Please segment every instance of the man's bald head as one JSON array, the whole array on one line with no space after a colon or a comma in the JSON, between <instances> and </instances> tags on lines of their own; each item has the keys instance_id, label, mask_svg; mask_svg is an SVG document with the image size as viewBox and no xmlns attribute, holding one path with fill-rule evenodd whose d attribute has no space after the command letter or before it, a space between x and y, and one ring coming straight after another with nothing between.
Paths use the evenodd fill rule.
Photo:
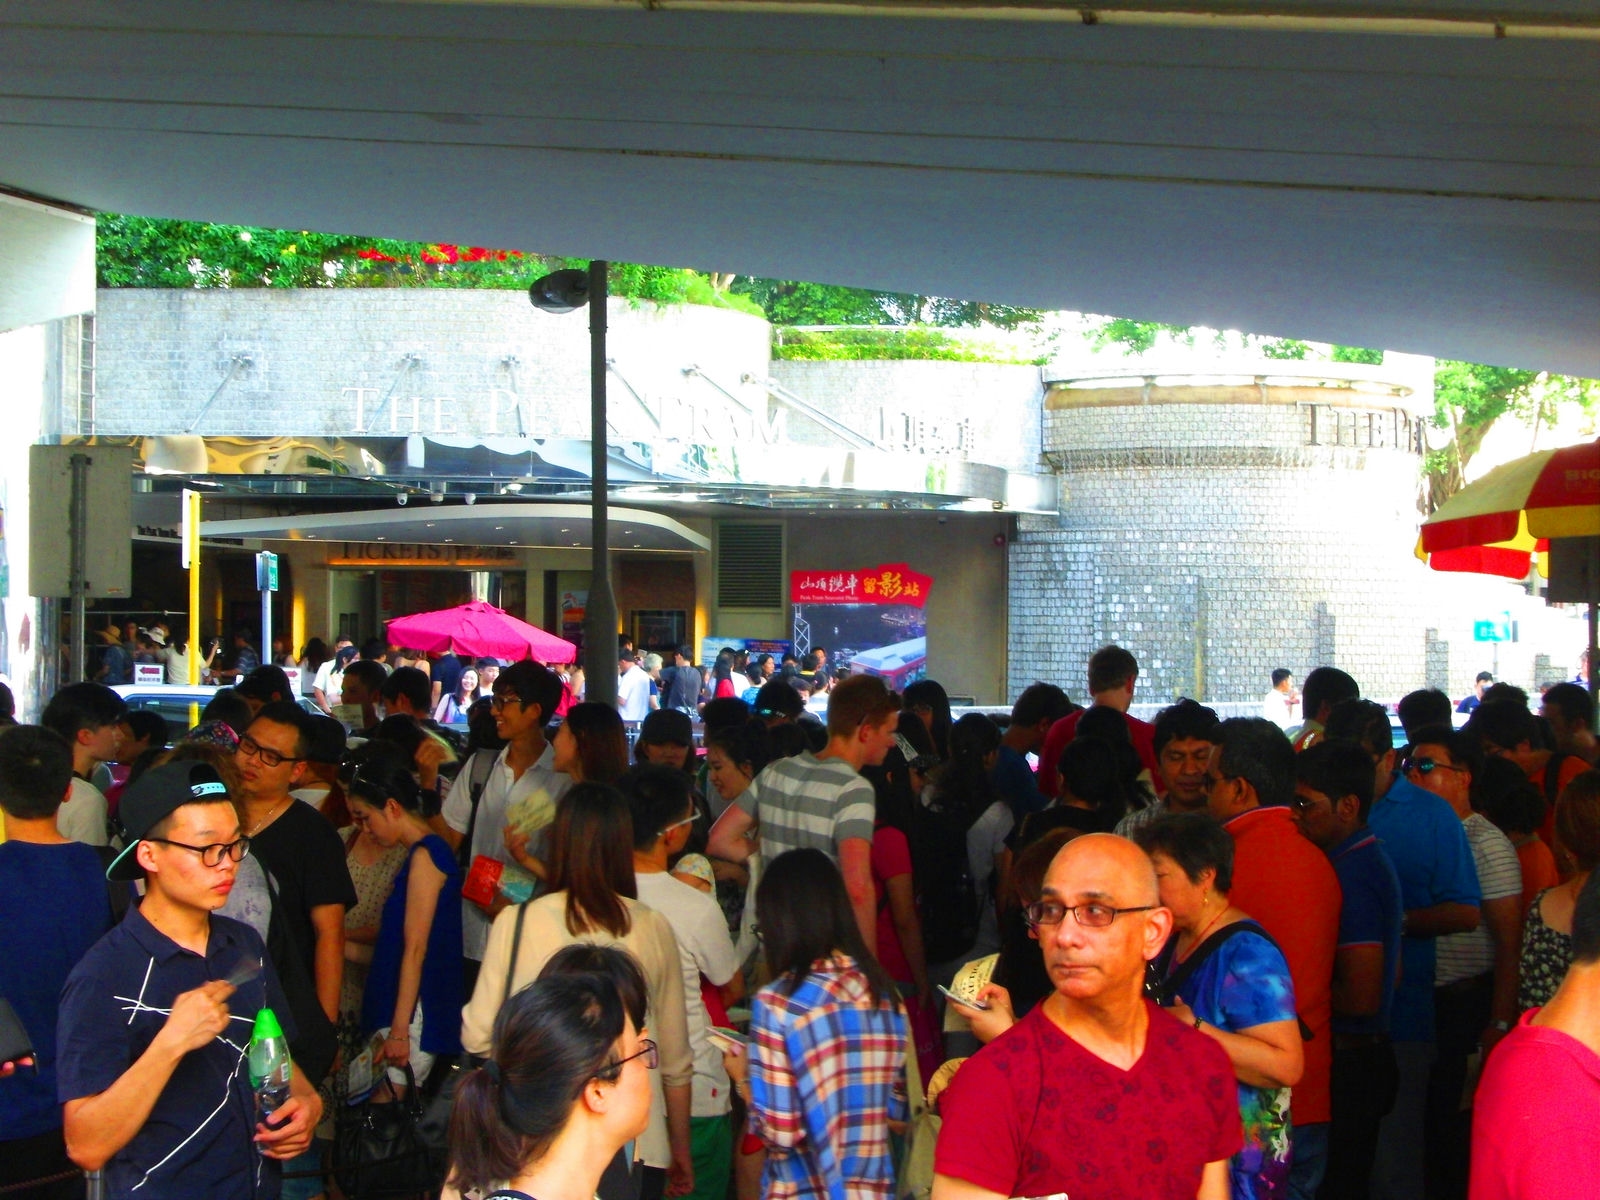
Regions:
<instances>
[{"instance_id":1,"label":"man's bald head","mask_svg":"<svg viewBox=\"0 0 1600 1200\"><path fill-rule=\"evenodd\" d=\"M1145 852L1129 839L1107 833L1093 833L1080 836L1070 841L1059 851L1047 872L1046 889L1057 874L1070 872L1069 878L1075 878L1087 872L1091 877L1115 880L1116 894L1112 902L1117 907L1159 903L1159 891L1153 864Z\"/></svg>"}]
</instances>

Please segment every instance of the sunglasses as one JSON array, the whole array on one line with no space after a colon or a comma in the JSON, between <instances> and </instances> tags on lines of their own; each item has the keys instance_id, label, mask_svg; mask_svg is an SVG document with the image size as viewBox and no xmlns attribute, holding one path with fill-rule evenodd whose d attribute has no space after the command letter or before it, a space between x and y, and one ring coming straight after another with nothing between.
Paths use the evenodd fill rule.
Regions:
<instances>
[{"instance_id":1,"label":"sunglasses","mask_svg":"<svg viewBox=\"0 0 1600 1200\"><path fill-rule=\"evenodd\" d=\"M1466 768L1443 762L1426 756L1407 759L1401 768L1405 772L1414 771L1423 776L1427 776L1437 769L1459 772L1465 772Z\"/></svg>"}]
</instances>

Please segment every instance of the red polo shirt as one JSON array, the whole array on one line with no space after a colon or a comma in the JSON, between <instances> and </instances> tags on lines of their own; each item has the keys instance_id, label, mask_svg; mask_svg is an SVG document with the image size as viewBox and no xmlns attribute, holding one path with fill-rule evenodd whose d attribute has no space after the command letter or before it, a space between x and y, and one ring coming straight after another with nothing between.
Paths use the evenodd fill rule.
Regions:
<instances>
[{"instance_id":1,"label":"red polo shirt","mask_svg":"<svg viewBox=\"0 0 1600 1200\"><path fill-rule=\"evenodd\" d=\"M1063 750L1075 738L1078 721L1085 709L1068 715L1054 723L1047 732L1039 758L1037 782L1040 793L1054 799L1059 793L1058 765ZM1150 771L1152 781L1159 781L1154 745L1154 725L1124 713L1133 745L1144 767Z\"/></svg>"},{"instance_id":2,"label":"red polo shirt","mask_svg":"<svg viewBox=\"0 0 1600 1200\"><path fill-rule=\"evenodd\" d=\"M1234 877L1230 898L1233 904L1257 920L1275 940L1289 963L1298 1015L1313 1033L1312 1040L1304 1044L1305 1070L1301 1082L1292 1089L1292 1115L1296 1124L1316 1124L1330 1120L1331 1022L1331 984L1339 932L1342 893L1335 871L1323 851L1299 833L1288 807L1271 806L1253 809L1233 818L1224 825L1235 841Z\"/></svg>"}]
</instances>

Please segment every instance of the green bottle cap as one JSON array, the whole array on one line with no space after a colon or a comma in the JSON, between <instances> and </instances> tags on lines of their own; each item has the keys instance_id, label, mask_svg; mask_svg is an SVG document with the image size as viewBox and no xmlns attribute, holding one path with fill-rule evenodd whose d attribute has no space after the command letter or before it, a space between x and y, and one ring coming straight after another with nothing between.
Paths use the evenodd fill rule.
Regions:
<instances>
[{"instance_id":1,"label":"green bottle cap","mask_svg":"<svg viewBox=\"0 0 1600 1200\"><path fill-rule=\"evenodd\" d=\"M270 1007L263 1007L257 1012L253 1026L252 1041L259 1041L271 1038L283 1039L284 1035L279 1021Z\"/></svg>"}]
</instances>

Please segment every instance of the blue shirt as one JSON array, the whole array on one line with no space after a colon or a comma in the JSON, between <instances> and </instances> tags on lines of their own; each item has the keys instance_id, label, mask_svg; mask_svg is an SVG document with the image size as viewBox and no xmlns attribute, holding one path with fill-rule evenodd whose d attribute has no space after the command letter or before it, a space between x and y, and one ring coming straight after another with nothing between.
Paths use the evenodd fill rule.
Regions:
<instances>
[{"instance_id":1,"label":"blue shirt","mask_svg":"<svg viewBox=\"0 0 1600 1200\"><path fill-rule=\"evenodd\" d=\"M1177 993L1199 1018L1226 1032L1235 1032L1268 1023L1298 1020L1292 981L1286 958L1276 944L1252 921L1245 932L1236 933L1211 953L1182 984ZM1229 1163L1232 1200L1285 1196L1290 1162L1290 1088L1264 1088L1237 1082L1245 1143Z\"/></svg>"},{"instance_id":2,"label":"blue shirt","mask_svg":"<svg viewBox=\"0 0 1600 1200\"><path fill-rule=\"evenodd\" d=\"M62 1127L61 1109L56 1097L56 1013L61 990L71 970L111 926L111 912L101 858L94 848L77 842L54 845L9 841L0 845L0 930L4 930L5 952L0 955L0 995L8 999L29 1035L38 1071L22 1070L0 1083L0 1139L11 1140L43 1134Z\"/></svg>"},{"instance_id":3,"label":"blue shirt","mask_svg":"<svg viewBox=\"0 0 1600 1200\"><path fill-rule=\"evenodd\" d=\"M1404 910L1424 909L1442 903L1480 904L1481 896L1474 862L1461 820L1445 800L1398 777L1387 793L1372 805L1368 826L1378 835L1399 879ZM1407 936L1401 940L1401 977L1392 1005L1390 1031L1396 1041L1432 1042L1434 1038L1433 999L1435 939Z\"/></svg>"},{"instance_id":4,"label":"blue shirt","mask_svg":"<svg viewBox=\"0 0 1600 1200\"><path fill-rule=\"evenodd\" d=\"M423 1015L420 1049L431 1054L455 1054L460 1052L461 1011L463 1006L461 872L453 851L437 834L426 835L410 850L396 875L382 912L379 933L363 997L363 1027L368 1033L389 1026L393 1018L404 951L404 934L410 869L417 854L427 854L446 880L438 896L422 968L418 999Z\"/></svg>"},{"instance_id":5,"label":"blue shirt","mask_svg":"<svg viewBox=\"0 0 1600 1200\"><path fill-rule=\"evenodd\" d=\"M239 985L228 1001L230 1028L203 1048L187 1053L176 1066L140 1131L105 1166L106 1194L110 1200L271 1200L279 1194L279 1167L256 1151L254 1098L248 1077L246 1055L256 1012L270 1005L289 1037L294 1035L289 1008L260 937L247 925L213 914L204 958L185 949L152 926L136 908L96 944L69 975L61 998L58 1025L57 1089L61 1103L105 1092L150 1047L178 995L235 974L244 964L253 964L259 973Z\"/></svg>"},{"instance_id":6,"label":"blue shirt","mask_svg":"<svg viewBox=\"0 0 1600 1200\"><path fill-rule=\"evenodd\" d=\"M1382 949L1383 991L1379 1012L1369 1017L1333 1015L1332 1027L1335 1033L1388 1034L1391 1012L1398 976L1403 909L1400 884L1393 865L1375 834L1368 828L1360 828L1329 852L1342 892L1338 947L1378 946Z\"/></svg>"},{"instance_id":7,"label":"blue shirt","mask_svg":"<svg viewBox=\"0 0 1600 1200\"><path fill-rule=\"evenodd\" d=\"M1019 823L1028 814L1043 810L1049 799L1040 793L1036 777L1025 756L1003 743L998 749L995 765L991 773L991 779L997 791L1011 809L1014 820Z\"/></svg>"}]
</instances>

